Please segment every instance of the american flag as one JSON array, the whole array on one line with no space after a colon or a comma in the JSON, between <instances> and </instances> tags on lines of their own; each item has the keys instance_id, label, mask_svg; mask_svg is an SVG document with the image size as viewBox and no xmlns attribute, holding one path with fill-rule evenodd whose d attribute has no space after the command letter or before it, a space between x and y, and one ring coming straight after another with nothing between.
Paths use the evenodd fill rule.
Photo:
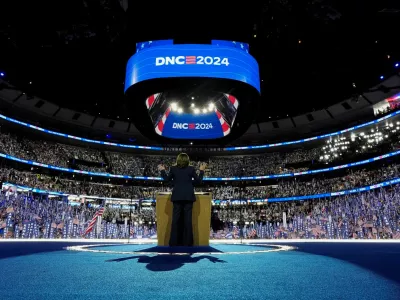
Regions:
<instances>
[{"instance_id":1,"label":"american flag","mask_svg":"<svg viewBox=\"0 0 400 300\"><path fill-rule=\"evenodd\" d=\"M85 235L92 231L93 228L97 220L97 217L101 217L103 214L105 209L103 208L105 207L100 207L98 211L95 214L89 224L89 225L85 231L84 235Z\"/></svg>"},{"instance_id":2,"label":"american flag","mask_svg":"<svg viewBox=\"0 0 400 300\"><path fill-rule=\"evenodd\" d=\"M188 64L196 64L196 56L186 56L185 59L185 63Z\"/></svg>"},{"instance_id":3,"label":"american flag","mask_svg":"<svg viewBox=\"0 0 400 300\"><path fill-rule=\"evenodd\" d=\"M239 236L239 231L237 226L234 226L233 229L233 237L236 238Z\"/></svg>"},{"instance_id":4,"label":"american flag","mask_svg":"<svg viewBox=\"0 0 400 300\"><path fill-rule=\"evenodd\" d=\"M253 228L249 233L248 235L250 239L251 238L255 237L257 233L256 229Z\"/></svg>"}]
</instances>

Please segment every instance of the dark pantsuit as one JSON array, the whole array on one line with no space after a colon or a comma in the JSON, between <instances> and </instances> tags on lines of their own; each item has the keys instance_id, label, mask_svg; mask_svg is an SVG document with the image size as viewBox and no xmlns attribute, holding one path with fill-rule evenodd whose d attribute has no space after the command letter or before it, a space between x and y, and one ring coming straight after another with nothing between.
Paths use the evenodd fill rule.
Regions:
<instances>
[{"instance_id":1,"label":"dark pantsuit","mask_svg":"<svg viewBox=\"0 0 400 300\"><path fill-rule=\"evenodd\" d=\"M193 244L192 214L193 201L174 201L173 204L173 210L171 232L169 244L171 246L192 246Z\"/></svg>"},{"instance_id":2,"label":"dark pantsuit","mask_svg":"<svg viewBox=\"0 0 400 300\"><path fill-rule=\"evenodd\" d=\"M172 182L173 188L171 199L173 203L173 211L171 233L169 245L172 246L193 246L192 214L193 202L196 201L194 190L194 183L201 183L204 175L204 171L200 171L199 177L196 173L195 169L191 166L184 167L180 168L181 167L172 166L168 175L164 170L161 171L161 175L166 182Z\"/></svg>"}]
</instances>

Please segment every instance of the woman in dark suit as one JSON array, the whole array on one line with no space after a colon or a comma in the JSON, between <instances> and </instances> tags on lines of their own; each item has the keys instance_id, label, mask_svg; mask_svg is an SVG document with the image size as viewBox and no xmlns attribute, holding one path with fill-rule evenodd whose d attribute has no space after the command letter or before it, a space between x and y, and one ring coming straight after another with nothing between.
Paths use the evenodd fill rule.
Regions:
<instances>
[{"instance_id":1,"label":"woman in dark suit","mask_svg":"<svg viewBox=\"0 0 400 300\"><path fill-rule=\"evenodd\" d=\"M171 246L193 246L192 214L193 202L196 201L194 190L194 183L201 183L206 165L204 162L200 166L200 172L197 176L195 168L189 165L189 155L182 153L177 156L176 165L171 167L167 175L164 165L159 165L158 168L161 172L161 175L166 182L172 182L173 188L171 199L173 203L173 211L171 233L169 244ZM183 217L183 236L181 236L181 232L179 224L182 217Z\"/></svg>"}]
</instances>

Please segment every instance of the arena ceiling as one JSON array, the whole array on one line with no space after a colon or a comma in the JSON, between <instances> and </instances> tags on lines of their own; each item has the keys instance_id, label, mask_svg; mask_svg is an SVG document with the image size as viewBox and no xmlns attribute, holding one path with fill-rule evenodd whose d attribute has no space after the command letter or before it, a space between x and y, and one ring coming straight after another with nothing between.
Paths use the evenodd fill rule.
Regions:
<instances>
[{"instance_id":1,"label":"arena ceiling","mask_svg":"<svg viewBox=\"0 0 400 300\"><path fill-rule=\"evenodd\" d=\"M212 39L222 39L249 42L251 52L259 62L262 80L262 97L256 121L266 121L320 109L350 97L375 85L380 81L380 76L388 76L394 73L395 62L400 62L400 44L397 37L400 26L400 5L386 1L374 1L370 3L363 1L312 0L308 1L280 0L260 1L251 5L245 2L236 3L225 1L172 4L166 2L115 0L78 0L74 1L53 1L29 2L9 1L3 4L0 21L0 70L11 83L33 94L66 107L111 118L125 119L129 118L123 95L124 72L127 59L134 53L136 42L160 39L173 39L179 42L207 42Z\"/></svg>"}]
</instances>

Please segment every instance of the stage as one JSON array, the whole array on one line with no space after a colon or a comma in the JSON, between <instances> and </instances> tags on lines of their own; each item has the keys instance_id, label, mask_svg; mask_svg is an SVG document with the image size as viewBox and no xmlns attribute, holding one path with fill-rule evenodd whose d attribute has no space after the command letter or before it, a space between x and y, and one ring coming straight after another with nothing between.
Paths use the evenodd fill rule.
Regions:
<instances>
[{"instance_id":1,"label":"stage","mask_svg":"<svg viewBox=\"0 0 400 300\"><path fill-rule=\"evenodd\" d=\"M392 240L326 240L244 240L243 244L237 240L212 240L209 247L176 247L172 249L168 247L157 247L154 240L109 240L0 240L0 268L2 272L0 279L0 292L3 299L187 299L280 299L284 298L307 299L398 299L400 294L400 241Z\"/></svg>"}]
</instances>

